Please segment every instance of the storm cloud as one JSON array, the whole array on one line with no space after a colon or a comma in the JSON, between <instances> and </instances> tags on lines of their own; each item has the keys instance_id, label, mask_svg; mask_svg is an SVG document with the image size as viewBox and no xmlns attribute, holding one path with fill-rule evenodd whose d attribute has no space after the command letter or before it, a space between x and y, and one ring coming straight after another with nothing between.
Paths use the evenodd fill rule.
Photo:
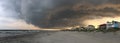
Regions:
<instances>
[{"instance_id":1,"label":"storm cloud","mask_svg":"<svg viewBox=\"0 0 120 43\"><path fill-rule=\"evenodd\" d=\"M31 24L26 23L24 19L23 21L23 17L24 17L21 12L21 0L0 0L0 30L31 30L36 29L34 30L39 29L41 29Z\"/></svg>"},{"instance_id":2,"label":"storm cloud","mask_svg":"<svg viewBox=\"0 0 120 43\"><path fill-rule=\"evenodd\" d=\"M118 0L22 0L21 5L21 13L23 18L21 19L24 19L28 24L32 24L38 27L43 28L59 28L68 27L75 26L79 25L84 26L83 21L86 20L91 19L95 19L105 17L111 17L120 16L120 1Z\"/></svg>"}]
</instances>

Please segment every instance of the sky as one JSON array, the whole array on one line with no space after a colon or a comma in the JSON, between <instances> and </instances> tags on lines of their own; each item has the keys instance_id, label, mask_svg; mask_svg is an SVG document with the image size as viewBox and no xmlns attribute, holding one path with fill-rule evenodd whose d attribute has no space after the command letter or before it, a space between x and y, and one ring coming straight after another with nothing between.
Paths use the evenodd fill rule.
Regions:
<instances>
[{"instance_id":1,"label":"sky","mask_svg":"<svg viewBox=\"0 0 120 43\"><path fill-rule=\"evenodd\" d=\"M104 23L108 21L117 20L115 21L120 21L119 19L120 17L120 0L68 0L70 1L66 0L0 0L0 29L62 29L66 27L82 26L91 25L91 24L96 26L97 28L97 25Z\"/></svg>"},{"instance_id":2,"label":"sky","mask_svg":"<svg viewBox=\"0 0 120 43\"><path fill-rule=\"evenodd\" d=\"M0 0L0 30L33 30L40 29L40 28L35 26L31 24L26 23L24 19L23 21L20 10L21 9L20 6L20 1L18 0Z\"/></svg>"}]
</instances>

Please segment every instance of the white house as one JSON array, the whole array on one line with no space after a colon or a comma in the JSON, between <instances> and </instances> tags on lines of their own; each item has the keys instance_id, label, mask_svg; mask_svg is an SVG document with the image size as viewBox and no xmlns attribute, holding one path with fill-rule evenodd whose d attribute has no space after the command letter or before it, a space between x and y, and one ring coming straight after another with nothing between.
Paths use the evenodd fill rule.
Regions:
<instances>
[{"instance_id":1,"label":"white house","mask_svg":"<svg viewBox=\"0 0 120 43\"><path fill-rule=\"evenodd\" d=\"M120 22L116 21L111 21L113 22L107 22L106 27L107 30L111 28L120 28Z\"/></svg>"}]
</instances>

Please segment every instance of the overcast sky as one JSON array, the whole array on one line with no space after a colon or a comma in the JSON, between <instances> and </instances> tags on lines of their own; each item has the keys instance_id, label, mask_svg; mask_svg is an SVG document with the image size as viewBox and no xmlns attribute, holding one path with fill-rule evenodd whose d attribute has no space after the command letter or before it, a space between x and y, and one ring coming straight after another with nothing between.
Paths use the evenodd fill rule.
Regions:
<instances>
[{"instance_id":1,"label":"overcast sky","mask_svg":"<svg viewBox=\"0 0 120 43\"><path fill-rule=\"evenodd\" d=\"M0 0L0 29L13 29L11 28L18 29L35 29L52 28L60 28L76 26L84 26L89 24L90 23L85 21L90 21L95 22L92 20L101 20L105 22L107 22L102 19L105 18L111 18L111 20L117 19L115 18L120 19L118 18L120 15L120 0L68 0L70 1L66 0ZM94 24L96 23L91 23ZM112 19L113 17L114 19ZM87 23L84 23L85 22Z\"/></svg>"}]
</instances>

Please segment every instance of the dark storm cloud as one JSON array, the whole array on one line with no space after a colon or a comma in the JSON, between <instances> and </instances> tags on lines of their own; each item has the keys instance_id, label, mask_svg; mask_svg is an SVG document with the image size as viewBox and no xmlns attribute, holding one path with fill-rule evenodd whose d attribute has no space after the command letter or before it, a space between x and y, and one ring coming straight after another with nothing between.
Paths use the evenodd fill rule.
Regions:
<instances>
[{"instance_id":1,"label":"dark storm cloud","mask_svg":"<svg viewBox=\"0 0 120 43\"><path fill-rule=\"evenodd\" d=\"M120 11L117 9L109 7L104 7L106 8L98 9L89 9L85 11L90 13L88 14L91 14L93 16L94 15L98 16L109 17L116 16L120 14ZM107 14L106 15L106 13L107 13ZM111 15L112 14L114 15Z\"/></svg>"},{"instance_id":2,"label":"dark storm cloud","mask_svg":"<svg viewBox=\"0 0 120 43\"><path fill-rule=\"evenodd\" d=\"M114 5L119 4L120 1L118 0L33 0L35 1L31 0L23 0L22 3L22 8L21 6L22 10L21 10L24 17L25 15L25 20L29 23L42 28L59 28L66 27L78 25L85 25L81 23L84 22L82 21L89 19L94 19L98 17L98 16L103 17L109 17L116 16L117 14L117 17L120 13L120 12L117 8L110 6L112 7L107 6L103 8L99 9L98 10L97 6L102 7L102 5L106 4L110 4L108 5L112 4Z\"/></svg>"}]
</instances>

